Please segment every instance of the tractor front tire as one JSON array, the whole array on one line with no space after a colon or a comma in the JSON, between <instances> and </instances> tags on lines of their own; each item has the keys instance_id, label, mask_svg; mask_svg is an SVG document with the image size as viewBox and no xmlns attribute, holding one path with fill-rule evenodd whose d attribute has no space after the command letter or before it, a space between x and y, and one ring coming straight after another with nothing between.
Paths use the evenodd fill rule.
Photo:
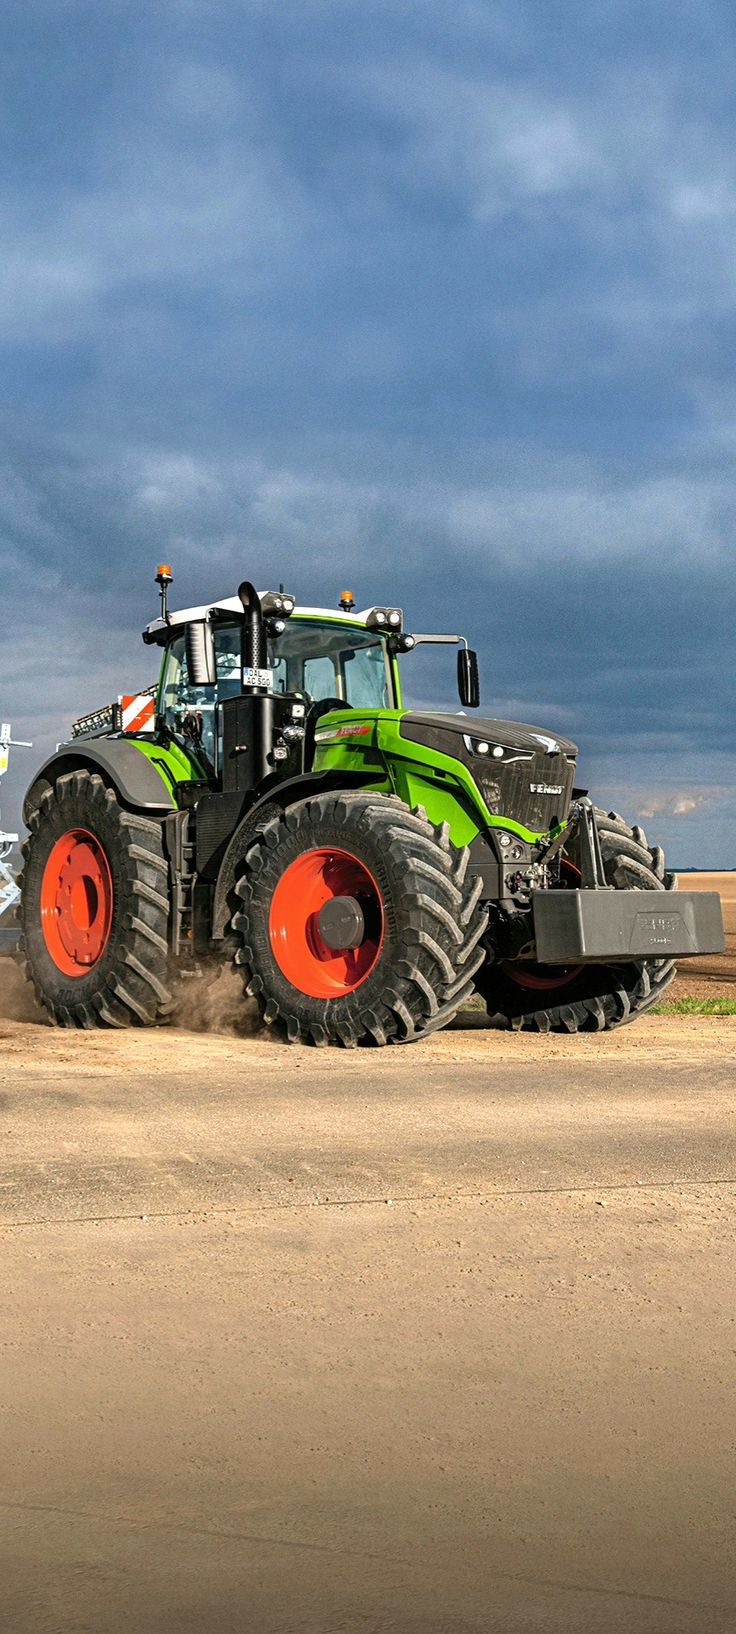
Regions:
<instances>
[{"instance_id":1,"label":"tractor front tire","mask_svg":"<svg viewBox=\"0 0 736 1634\"><path fill-rule=\"evenodd\" d=\"M83 1028L153 1025L173 1008L169 984L168 920L169 916L168 866L164 856L160 824L127 811L97 774L81 768L63 775L41 789L29 815L30 836L23 846L24 863L21 875L21 932L18 957L40 1003L56 1025Z\"/></svg>"},{"instance_id":2,"label":"tractor front tire","mask_svg":"<svg viewBox=\"0 0 736 1634\"><path fill-rule=\"evenodd\" d=\"M380 794L337 791L298 802L269 819L247 849L235 892L232 928L239 945L235 960L243 969L246 994L256 997L264 1023L274 1025L292 1042L353 1046L411 1042L447 1024L473 989L474 975L484 956L480 944L488 914L479 902L481 882L468 875L468 850L453 848L446 825L435 828L421 811L412 812L397 798ZM352 924L352 941L329 940L329 925Z\"/></svg>"},{"instance_id":3,"label":"tractor front tire","mask_svg":"<svg viewBox=\"0 0 736 1634\"><path fill-rule=\"evenodd\" d=\"M673 960L652 960L606 965L589 964L560 970L520 961L503 963L490 960L479 973L477 984L491 1016L499 1017L516 1030L566 1032L609 1030L638 1018L659 1001L676 974ZM629 827L621 816L594 808L607 885L621 890L676 890L676 876L665 872L663 851L658 847L650 848L641 827Z\"/></svg>"}]
</instances>

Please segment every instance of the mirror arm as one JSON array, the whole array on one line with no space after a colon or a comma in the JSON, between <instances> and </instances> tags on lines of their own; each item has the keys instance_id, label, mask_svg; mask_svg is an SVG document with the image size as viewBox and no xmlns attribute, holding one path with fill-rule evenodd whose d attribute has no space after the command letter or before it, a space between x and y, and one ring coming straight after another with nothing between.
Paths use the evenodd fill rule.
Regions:
<instances>
[{"instance_id":1,"label":"mirror arm","mask_svg":"<svg viewBox=\"0 0 736 1634\"><path fill-rule=\"evenodd\" d=\"M477 655L474 649L470 648L467 638L461 635L427 633L411 634L389 636L389 649L394 655L411 650L420 644L432 644L453 645L461 648L457 655L458 675L458 689L461 701L465 707L478 708L480 703L480 693Z\"/></svg>"},{"instance_id":2,"label":"mirror arm","mask_svg":"<svg viewBox=\"0 0 736 1634\"><path fill-rule=\"evenodd\" d=\"M457 645L461 643L467 647L467 641L463 636L443 634L423 633L412 635L414 645L425 644L448 644Z\"/></svg>"}]
</instances>

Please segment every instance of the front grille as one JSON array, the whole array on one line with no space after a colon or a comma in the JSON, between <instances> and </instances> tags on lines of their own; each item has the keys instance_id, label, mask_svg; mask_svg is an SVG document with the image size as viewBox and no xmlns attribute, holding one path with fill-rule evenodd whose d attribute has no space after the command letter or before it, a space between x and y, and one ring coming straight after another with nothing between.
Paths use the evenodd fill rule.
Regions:
<instances>
[{"instance_id":1,"label":"front grille","mask_svg":"<svg viewBox=\"0 0 736 1634\"><path fill-rule=\"evenodd\" d=\"M489 810L495 815L506 817L535 832L545 832L568 815L575 773L575 762L563 754L551 755L541 750L527 759L512 759L514 751L510 749L507 761L489 761L475 755L469 761L474 779ZM535 792L533 785L562 788L562 794L556 795Z\"/></svg>"}]
</instances>

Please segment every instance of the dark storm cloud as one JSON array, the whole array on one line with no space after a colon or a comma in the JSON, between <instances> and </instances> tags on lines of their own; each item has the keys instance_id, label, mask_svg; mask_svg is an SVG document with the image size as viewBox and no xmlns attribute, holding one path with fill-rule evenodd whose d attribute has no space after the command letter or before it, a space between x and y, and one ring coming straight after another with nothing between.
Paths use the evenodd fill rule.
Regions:
<instances>
[{"instance_id":1,"label":"dark storm cloud","mask_svg":"<svg viewBox=\"0 0 736 1634\"><path fill-rule=\"evenodd\" d=\"M353 580L360 600L400 598L415 624L463 625L478 640L491 707L560 727L584 744L584 775L611 801L648 811L680 862L732 863L736 850L733 663L736 392L734 381L736 194L732 106L734 35L729 8L502 5L418 5L165 3L149 9L69 3L6 8L2 150L4 224L0 279L4 445L0 497L3 622L0 712L47 748L78 711L150 675L137 630L154 609L151 569L159 555L173 556L183 604L231 592L245 564L262 581L284 577L302 598L334 600L340 579ZM414 688L439 698L446 671L416 664ZM3 790L8 818L24 777L19 758Z\"/></svg>"}]
</instances>

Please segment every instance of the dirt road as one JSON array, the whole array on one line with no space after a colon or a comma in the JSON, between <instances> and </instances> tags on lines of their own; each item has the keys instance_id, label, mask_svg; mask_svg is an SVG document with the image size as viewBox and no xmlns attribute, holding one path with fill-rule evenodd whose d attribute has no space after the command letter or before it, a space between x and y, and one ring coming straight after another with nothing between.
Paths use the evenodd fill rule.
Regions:
<instances>
[{"instance_id":1,"label":"dirt road","mask_svg":"<svg viewBox=\"0 0 736 1634\"><path fill-rule=\"evenodd\" d=\"M77 1035L0 1020L0 1103L5 1150L0 1197L2 1333L0 1483L2 1626L17 1634L487 1634L569 1633L730 1634L736 1624L733 1476L736 1353L733 1198L736 1169L736 1020L656 1020L602 1039L537 1039L466 1030L401 1053L296 1052L268 1041L184 1034Z\"/></svg>"}]
</instances>

